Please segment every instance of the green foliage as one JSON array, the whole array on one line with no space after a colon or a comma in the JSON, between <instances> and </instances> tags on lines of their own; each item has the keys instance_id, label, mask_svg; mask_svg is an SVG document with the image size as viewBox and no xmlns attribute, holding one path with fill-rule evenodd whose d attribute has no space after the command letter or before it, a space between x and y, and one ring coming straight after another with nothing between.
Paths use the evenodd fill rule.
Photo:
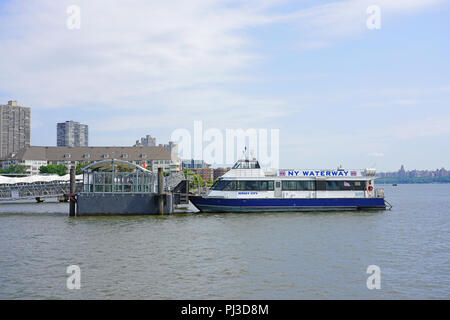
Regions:
<instances>
[{"instance_id":1,"label":"green foliage","mask_svg":"<svg viewBox=\"0 0 450 320\"><path fill-rule=\"evenodd\" d=\"M187 179L189 175L193 174L191 173L193 172L187 169L184 169L183 172L185 178Z\"/></svg>"},{"instance_id":2,"label":"green foliage","mask_svg":"<svg viewBox=\"0 0 450 320\"><path fill-rule=\"evenodd\" d=\"M189 180L190 182L190 187L193 188L197 187L198 186L205 186L205 182L203 181L202 177L191 170L187 169L183 170L183 171L185 178Z\"/></svg>"},{"instance_id":3,"label":"green foliage","mask_svg":"<svg viewBox=\"0 0 450 320\"><path fill-rule=\"evenodd\" d=\"M398 184L396 183L403 184L426 183L450 183L450 176L445 176L447 177L385 177L376 179L376 183L379 184Z\"/></svg>"},{"instance_id":4,"label":"green foliage","mask_svg":"<svg viewBox=\"0 0 450 320\"><path fill-rule=\"evenodd\" d=\"M51 164L49 165L40 167L40 173L45 174L57 174L61 176L66 175L68 169L66 165L60 164Z\"/></svg>"},{"instance_id":5,"label":"green foliage","mask_svg":"<svg viewBox=\"0 0 450 320\"><path fill-rule=\"evenodd\" d=\"M123 166L116 166L115 169L116 172L134 172L135 170L135 168L131 168Z\"/></svg>"},{"instance_id":6,"label":"green foliage","mask_svg":"<svg viewBox=\"0 0 450 320\"><path fill-rule=\"evenodd\" d=\"M79 175L83 173L83 168L84 168L90 164L90 162L85 162L87 163L77 163L76 168L76 173L74 174Z\"/></svg>"},{"instance_id":7,"label":"green foliage","mask_svg":"<svg viewBox=\"0 0 450 320\"><path fill-rule=\"evenodd\" d=\"M206 186L209 187L210 187L219 179L217 178L213 180L210 179L207 183Z\"/></svg>"},{"instance_id":8,"label":"green foliage","mask_svg":"<svg viewBox=\"0 0 450 320\"><path fill-rule=\"evenodd\" d=\"M0 169L0 173L3 174L23 174L27 173L26 168L26 166L20 165L10 165L8 168L4 169Z\"/></svg>"}]
</instances>

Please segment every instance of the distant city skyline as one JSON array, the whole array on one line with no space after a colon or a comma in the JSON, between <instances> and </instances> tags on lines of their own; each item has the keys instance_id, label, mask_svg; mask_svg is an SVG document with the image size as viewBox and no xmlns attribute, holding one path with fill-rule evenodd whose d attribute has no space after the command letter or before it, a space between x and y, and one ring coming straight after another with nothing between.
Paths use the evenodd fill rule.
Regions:
<instances>
[{"instance_id":1,"label":"distant city skyline","mask_svg":"<svg viewBox=\"0 0 450 320\"><path fill-rule=\"evenodd\" d=\"M88 126L72 120L61 123L57 123L57 145L62 147L67 146L80 146L80 138L76 139L75 131L77 131L80 136L80 129L74 130L77 125L86 129L81 130L85 136L82 140L87 142L84 146L88 146ZM384 177L437 177L450 175L450 171L446 170L444 166L439 166L435 169L431 168L414 168L410 170L406 170L404 165L402 165L399 171L378 170L379 176ZM148 134L138 140L137 140L133 147L140 146L159 146L171 151L175 145L171 140L168 144L156 144L156 138ZM191 163L202 164L199 166L191 166L194 167L202 168L206 165L213 168L222 168L223 164L215 165L206 164L202 159L184 159L183 164ZM0 105L0 107L8 107L25 108L19 106L15 100L10 100L7 105ZM111 141L112 145L100 145L95 147L122 146L128 146L126 145L118 145ZM72 141L72 145L62 145L63 139L66 144L68 140ZM23 110L28 110L28 120L30 117L31 108L28 107ZM294 167L279 167L282 168L300 168L300 166L296 166ZM78 145L75 144L75 140L78 140ZM190 168L190 166L186 164L186 168ZM69 135L65 134L69 131Z\"/></svg>"},{"instance_id":2,"label":"distant city skyline","mask_svg":"<svg viewBox=\"0 0 450 320\"><path fill-rule=\"evenodd\" d=\"M409 177L413 178L420 177L445 177L450 176L450 171L443 167L432 170L424 169L405 169L404 165L402 165L400 169L398 171L388 172L379 172L379 176L382 177Z\"/></svg>"},{"instance_id":3,"label":"distant city skyline","mask_svg":"<svg viewBox=\"0 0 450 320\"><path fill-rule=\"evenodd\" d=\"M135 141L137 142L133 145L136 146L156 146L156 138L154 138L150 135L146 135L146 136L141 138L140 141L138 140Z\"/></svg>"},{"instance_id":4,"label":"distant city skyline","mask_svg":"<svg viewBox=\"0 0 450 320\"><path fill-rule=\"evenodd\" d=\"M375 3L369 0L311 1L277 0L240 2L206 1L177 1L175 10L172 3L137 0L131 6L124 2L112 6L105 0L79 2L82 17L80 29L69 29L66 24L68 1L35 0L25 3L9 0L0 0L0 42L3 48L0 63L0 103L15 99L33 109L31 145L55 145L55 123L68 119L75 119L90 126L90 146L131 146L138 138L149 134L161 141L169 141L172 131L182 128L192 131L194 121L201 120L208 127L224 131L229 128L280 129L280 168L376 167L379 172L393 172L403 164L408 168L421 169L450 168L450 81L449 2L442 0L381 0L376 2L381 11L381 29L367 29L367 8Z\"/></svg>"},{"instance_id":5,"label":"distant city skyline","mask_svg":"<svg viewBox=\"0 0 450 320\"><path fill-rule=\"evenodd\" d=\"M414 177L446 176L450 175L443 165L436 168L414 168L410 170L406 170L405 176ZM74 140L74 130L73 126L77 124L81 126L85 126L87 128L88 126L72 120L61 123L57 123L57 140L62 141L64 135L61 126L64 125L64 129L67 125L72 126L72 140ZM136 141L136 143L132 146L157 146L156 142L156 138L148 134ZM403 176L398 173L404 170L404 165L401 165L401 169L397 171L377 170L381 177L398 177ZM171 152L174 145L172 141L167 144L159 144L158 146L163 147ZM9 100L7 105L0 105L1 106L13 106L17 107L17 101L13 100ZM129 146L125 145L114 144L114 140L110 142L113 144L107 145L98 145L95 147L122 146ZM186 159L182 162L205 163L203 160ZM214 168L222 168L222 165L207 165ZM433 173L445 171L445 174L435 175ZM298 166L293 167L279 167L282 168L301 168ZM61 135L58 140L58 132L60 131ZM69 146L71 145L57 145L58 146ZM89 137L85 137L86 143ZM87 135L87 130L84 130L85 134ZM74 144L73 146L83 146ZM32 109L28 106L29 111Z\"/></svg>"}]
</instances>

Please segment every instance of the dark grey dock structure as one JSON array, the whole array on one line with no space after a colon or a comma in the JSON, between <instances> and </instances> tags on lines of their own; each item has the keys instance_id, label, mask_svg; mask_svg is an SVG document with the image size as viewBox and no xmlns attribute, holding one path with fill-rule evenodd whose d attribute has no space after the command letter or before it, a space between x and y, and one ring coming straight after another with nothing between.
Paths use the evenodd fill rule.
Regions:
<instances>
[{"instance_id":1,"label":"dark grey dock structure","mask_svg":"<svg viewBox=\"0 0 450 320\"><path fill-rule=\"evenodd\" d=\"M77 216L90 215L156 215L161 214L159 211L159 196L155 193L132 193L128 194L110 193L101 193L97 194L93 193L82 193L77 196ZM163 199L163 214L168 214L173 213L173 199L171 194L167 194Z\"/></svg>"},{"instance_id":2,"label":"dark grey dock structure","mask_svg":"<svg viewBox=\"0 0 450 320\"><path fill-rule=\"evenodd\" d=\"M150 171L140 166L121 160L112 159L97 162L85 167L83 171L83 190L76 195L76 216L109 215L154 215L171 214L174 210L174 195L169 189L164 187L164 179L162 171L156 175ZM178 185L186 184L181 176L178 176L178 182L172 178L171 183Z\"/></svg>"}]
</instances>

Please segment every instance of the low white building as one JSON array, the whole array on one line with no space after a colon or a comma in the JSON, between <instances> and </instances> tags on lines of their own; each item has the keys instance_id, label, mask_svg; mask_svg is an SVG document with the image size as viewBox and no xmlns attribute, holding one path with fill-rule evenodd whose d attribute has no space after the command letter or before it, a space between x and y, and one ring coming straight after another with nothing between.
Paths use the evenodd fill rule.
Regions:
<instances>
[{"instance_id":1,"label":"low white building","mask_svg":"<svg viewBox=\"0 0 450 320\"><path fill-rule=\"evenodd\" d=\"M40 167L48 164L48 162L44 160L23 160L19 161L15 160L0 160L1 164L0 165L2 169L5 169L12 165L21 165L26 167L26 171L30 174L34 175L35 174L39 174L40 172Z\"/></svg>"}]
</instances>

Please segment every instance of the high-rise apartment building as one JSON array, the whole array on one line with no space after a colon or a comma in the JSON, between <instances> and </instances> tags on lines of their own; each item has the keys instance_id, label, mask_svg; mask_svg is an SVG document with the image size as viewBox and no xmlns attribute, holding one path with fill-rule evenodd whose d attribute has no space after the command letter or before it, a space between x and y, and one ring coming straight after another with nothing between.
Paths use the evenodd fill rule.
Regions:
<instances>
[{"instance_id":1,"label":"high-rise apartment building","mask_svg":"<svg viewBox=\"0 0 450 320\"><path fill-rule=\"evenodd\" d=\"M30 146L30 119L31 109L27 107L18 106L17 101L8 101L8 105L0 105L0 158L5 158L10 154L18 151L23 148Z\"/></svg>"},{"instance_id":2,"label":"high-rise apartment building","mask_svg":"<svg viewBox=\"0 0 450 320\"><path fill-rule=\"evenodd\" d=\"M57 146L63 147L64 146L69 147L88 146L88 126L74 121L68 121L57 124Z\"/></svg>"}]
</instances>

